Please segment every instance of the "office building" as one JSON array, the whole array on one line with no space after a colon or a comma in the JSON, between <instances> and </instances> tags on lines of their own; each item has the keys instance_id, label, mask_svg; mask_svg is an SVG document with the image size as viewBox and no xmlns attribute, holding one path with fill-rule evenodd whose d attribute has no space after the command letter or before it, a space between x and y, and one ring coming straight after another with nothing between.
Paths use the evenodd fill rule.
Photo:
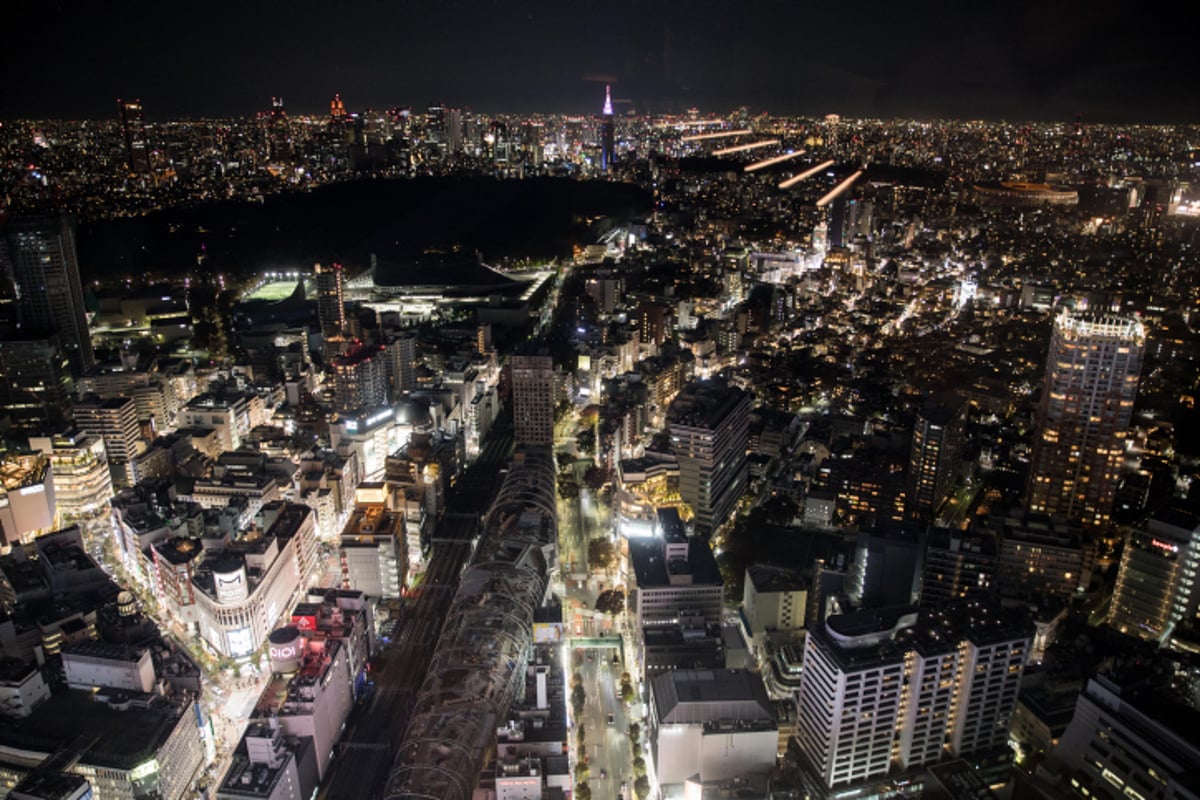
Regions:
<instances>
[{"instance_id":1,"label":"office building","mask_svg":"<svg viewBox=\"0 0 1200 800\"><path fill-rule=\"evenodd\" d=\"M1089 585L1095 558L1095 546L1078 523L1072 524L1061 518L1052 518L1013 510L1008 513L996 513L977 520L971 529L983 536L991 536L997 542L996 585L998 592L1004 596L1026 598L1038 594L1068 599Z\"/></svg>"},{"instance_id":2,"label":"office building","mask_svg":"<svg viewBox=\"0 0 1200 800\"><path fill-rule=\"evenodd\" d=\"M1165 798L1172 800L1197 800L1200 796L1200 785L1197 780L1200 751L1195 732L1200 728L1200 713L1158 690L1116 676L1104 675L1091 678L1077 699L1073 718L1050 756L1047 765L1039 769L1039 778L1068 792L1070 796L1106 800Z\"/></svg>"},{"instance_id":3,"label":"office building","mask_svg":"<svg viewBox=\"0 0 1200 800\"><path fill-rule=\"evenodd\" d=\"M118 100L118 110L124 138L127 162L130 174L145 175L151 173L151 153L143 117L143 108L140 100L126 101Z\"/></svg>"},{"instance_id":4,"label":"office building","mask_svg":"<svg viewBox=\"0 0 1200 800\"><path fill-rule=\"evenodd\" d=\"M252 429L256 412L261 413L262 400L256 395L236 391L223 390L203 393L194 397L179 411L180 428L211 429L216 430L221 452L236 450Z\"/></svg>"},{"instance_id":5,"label":"office building","mask_svg":"<svg viewBox=\"0 0 1200 800\"><path fill-rule=\"evenodd\" d=\"M750 634L756 637L768 631L789 631L803 629L805 625L809 591L809 584L795 571L764 565L751 565L746 572L742 607L743 619Z\"/></svg>"},{"instance_id":6,"label":"office building","mask_svg":"<svg viewBox=\"0 0 1200 800\"><path fill-rule=\"evenodd\" d=\"M135 458L144 448L139 427L135 403L132 398L113 397L108 399L87 398L76 405L75 424L82 433L100 437L104 443L113 484L117 488L129 487L137 483L139 477L136 473Z\"/></svg>"},{"instance_id":7,"label":"office building","mask_svg":"<svg viewBox=\"0 0 1200 800\"><path fill-rule=\"evenodd\" d=\"M216 800L308 800L316 791L319 781L314 744L310 737L286 737L278 720L255 721L249 725L231 756L229 767L216 790Z\"/></svg>"},{"instance_id":8,"label":"office building","mask_svg":"<svg viewBox=\"0 0 1200 800\"><path fill-rule=\"evenodd\" d=\"M327 342L341 336L346 325L346 318L344 300L344 284L343 269L340 264L335 263L328 266L315 264L315 280L317 296L318 317L323 339Z\"/></svg>"},{"instance_id":9,"label":"office building","mask_svg":"<svg viewBox=\"0 0 1200 800\"><path fill-rule=\"evenodd\" d=\"M373 598L399 598L405 584L408 563L404 516L401 512L389 510L379 497L380 502L369 502L377 493L368 484L360 487L355 507L341 534L339 545L342 569L342 586L346 589L357 590Z\"/></svg>"},{"instance_id":10,"label":"office building","mask_svg":"<svg viewBox=\"0 0 1200 800\"><path fill-rule=\"evenodd\" d=\"M552 446L554 442L555 392L555 377L553 361L549 355L514 355L511 360L514 427L514 438L517 443L530 446Z\"/></svg>"},{"instance_id":11,"label":"office building","mask_svg":"<svg viewBox=\"0 0 1200 800\"><path fill-rule=\"evenodd\" d=\"M53 471L57 510L64 524L105 519L110 511L113 488L104 441L101 437L74 431L69 431L53 437L30 437L30 448L47 455Z\"/></svg>"},{"instance_id":12,"label":"office building","mask_svg":"<svg viewBox=\"0 0 1200 800\"><path fill-rule=\"evenodd\" d=\"M678 625L683 614L690 612L699 615L705 623L720 622L723 596L723 581L713 553L706 540L698 537L687 537L680 524L655 536L628 539L629 557L635 584L629 595L629 610L635 614L638 627Z\"/></svg>"},{"instance_id":13,"label":"office building","mask_svg":"<svg viewBox=\"0 0 1200 800\"><path fill-rule=\"evenodd\" d=\"M49 459L42 453L8 454L0 460L0 531L3 535L2 547L6 551L15 545L26 543L56 528L56 500L53 470Z\"/></svg>"},{"instance_id":14,"label":"office building","mask_svg":"<svg viewBox=\"0 0 1200 800\"><path fill-rule=\"evenodd\" d=\"M385 348L368 345L360 345L348 353L333 360L334 382L334 404L337 411L343 414L375 410L388 404L388 367Z\"/></svg>"},{"instance_id":15,"label":"office building","mask_svg":"<svg viewBox=\"0 0 1200 800\"><path fill-rule=\"evenodd\" d=\"M55 333L70 365L72 377L77 377L94 366L94 356L88 328L76 250L74 218L61 216L18 218L5 223L0 234L0 270L13 287L16 323L21 336L35 337Z\"/></svg>"},{"instance_id":16,"label":"office building","mask_svg":"<svg viewBox=\"0 0 1200 800\"><path fill-rule=\"evenodd\" d=\"M1089 527L1108 525L1124 454L1126 437L1136 396L1146 333L1140 320L1115 316L1081 316L1064 310L1054 322L1039 408L1027 490L1027 504L1030 512L1061 516Z\"/></svg>"},{"instance_id":17,"label":"office building","mask_svg":"<svg viewBox=\"0 0 1200 800\"><path fill-rule=\"evenodd\" d=\"M691 383L670 404L667 415L672 449L679 463L679 489L682 499L693 508L696 534L706 537L728 520L746 485L746 453L749 434L750 394L736 387L729 387L723 381L714 380Z\"/></svg>"},{"instance_id":18,"label":"office building","mask_svg":"<svg viewBox=\"0 0 1200 800\"><path fill-rule=\"evenodd\" d=\"M1033 632L1023 619L973 603L961 603L924 616L911 606L828 616L823 626L811 627L806 638L798 702L797 741L813 796L824 796L839 788L864 787L887 777L892 769L905 770L936 762L946 755L965 757L994 753L1006 746L1009 726Z\"/></svg>"},{"instance_id":19,"label":"office building","mask_svg":"<svg viewBox=\"0 0 1200 800\"><path fill-rule=\"evenodd\" d=\"M35 433L48 433L66 426L72 416L74 388L69 361L66 357L57 334L29 337L16 332L10 332L0 337L0 374L5 378L0 383L0 412L8 416L14 428Z\"/></svg>"},{"instance_id":20,"label":"office building","mask_svg":"<svg viewBox=\"0 0 1200 800\"><path fill-rule=\"evenodd\" d=\"M647 738L650 744L657 780L669 796L697 774L702 782L713 782L742 777L749 773L769 771L775 766L779 737L774 707L758 674L747 670L681 670L666 671L650 679L649 724Z\"/></svg>"},{"instance_id":21,"label":"office building","mask_svg":"<svg viewBox=\"0 0 1200 800\"><path fill-rule=\"evenodd\" d=\"M1130 530L1123 553L1107 624L1125 633L1165 643L1178 623L1195 620L1200 604L1200 519L1194 509L1172 508L1155 515L1144 529Z\"/></svg>"},{"instance_id":22,"label":"office building","mask_svg":"<svg viewBox=\"0 0 1200 800\"><path fill-rule=\"evenodd\" d=\"M157 798L177 800L187 797L206 758L199 720L202 714L194 697L184 692L165 697L157 694L132 694L123 690L90 687L86 690L64 690L55 693L19 724L0 727L0 786L11 787L32 773L45 759L69 753L71 763L64 771L87 778L96 798Z\"/></svg>"},{"instance_id":23,"label":"office building","mask_svg":"<svg viewBox=\"0 0 1200 800\"><path fill-rule=\"evenodd\" d=\"M920 605L926 609L937 609L948 603L965 599L982 599L995 591L997 554L994 537L976 530L967 532L933 527L926 535L926 544L921 575Z\"/></svg>"},{"instance_id":24,"label":"office building","mask_svg":"<svg viewBox=\"0 0 1200 800\"><path fill-rule=\"evenodd\" d=\"M964 400L956 394L948 393L929 398L918 413L914 424L909 463L908 512L910 516L928 520L932 519L950 495L957 478L961 462L967 406Z\"/></svg>"},{"instance_id":25,"label":"office building","mask_svg":"<svg viewBox=\"0 0 1200 800\"><path fill-rule=\"evenodd\" d=\"M846 592L857 607L870 608L911 604L916 602L919 586L922 536L918 527L897 524L884 528L878 528L860 532L857 538L853 560L847 575Z\"/></svg>"},{"instance_id":26,"label":"office building","mask_svg":"<svg viewBox=\"0 0 1200 800\"><path fill-rule=\"evenodd\" d=\"M392 390L392 398L398 400L401 396L409 393L417 388L416 377L417 355L416 337L412 335L401 335L390 341L387 347L387 352L389 360L389 377Z\"/></svg>"}]
</instances>

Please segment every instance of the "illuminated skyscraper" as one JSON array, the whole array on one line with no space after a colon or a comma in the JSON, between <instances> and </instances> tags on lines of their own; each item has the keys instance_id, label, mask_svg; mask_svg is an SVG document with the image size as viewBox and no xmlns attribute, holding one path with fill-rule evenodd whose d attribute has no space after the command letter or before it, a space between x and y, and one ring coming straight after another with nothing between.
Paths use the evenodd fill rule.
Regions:
<instances>
[{"instance_id":1,"label":"illuminated skyscraper","mask_svg":"<svg viewBox=\"0 0 1200 800\"><path fill-rule=\"evenodd\" d=\"M151 170L150 148L143 119L143 110L140 100L126 101L118 100L119 113L126 147L127 161L130 172L136 174L148 174Z\"/></svg>"},{"instance_id":2,"label":"illuminated skyscraper","mask_svg":"<svg viewBox=\"0 0 1200 800\"><path fill-rule=\"evenodd\" d=\"M282 98L273 96L271 100L272 106L266 117L266 121L269 157L274 162L287 163L291 161L293 154L293 147L291 125Z\"/></svg>"},{"instance_id":3,"label":"illuminated skyscraper","mask_svg":"<svg viewBox=\"0 0 1200 800\"><path fill-rule=\"evenodd\" d=\"M514 426L514 436L517 444L540 446L552 446L554 441L555 378L552 358L548 355L514 355L511 361Z\"/></svg>"},{"instance_id":4,"label":"illuminated skyscraper","mask_svg":"<svg viewBox=\"0 0 1200 800\"><path fill-rule=\"evenodd\" d=\"M830 616L823 625L810 629L805 642L796 731L810 797L870 795L872 782L888 780L889 772L939 762L944 756L967 757L991 753L1005 745L1024 665L1032 642L1032 627L1017 615L1002 613L978 603L962 603L926 615L909 606ZM861 792L829 792L842 787L857 787Z\"/></svg>"},{"instance_id":5,"label":"illuminated skyscraper","mask_svg":"<svg viewBox=\"0 0 1200 800\"><path fill-rule=\"evenodd\" d=\"M330 116L335 120L343 120L347 115L344 103L340 97L340 94L335 93L334 97L330 104Z\"/></svg>"},{"instance_id":6,"label":"illuminated skyscraper","mask_svg":"<svg viewBox=\"0 0 1200 800\"><path fill-rule=\"evenodd\" d=\"M344 300L343 271L340 264L335 263L329 266L315 265L316 285L319 321L323 338L327 341L341 335L346 323Z\"/></svg>"},{"instance_id":7,"label":"illuminated skyscraper","mask_svg":"<svg viewBox=\"0 0 1200 800\"><path fill-rule=\"evenodd\" d=\"M918 414L914 424L909 466L908 501L907 509L911 517L932 518L947 497L954 484L961 459L966 415L966 404L961 397L948 393L929 398Z\"/></svg>"},{"instance_id":8,"label":"illuminated skyscraper","mask_svg":"<svg viewBox=\"0 0 1200 800\"><path fill-rule=\"evenodd\" d=\"M1137 319L1115 316L1077 316L1063 310L1054 323L1039 409L1027 494L1029 511L1060 516L1090 526L1108 524L1124 452L1125 440L1136 396L1146 331Z\"/></svg>"},{"instance_id":9,"label":"illuminated skyscraper","mask_svg":"<svg viewBox=\"0 0 1200 800\"><path fill-rule=\"evenodd\" d=\"M1144 530L1132 530L1129 534L1122 558L1110 611L1109 624L1125 633L1162 642L1166 640L1179 622L1195 619L1200 606L1200 582L1196 579L1200 568L1200 518L1194 509L1171 508L1156 515Z\"/></svg>"},{"instance_id":10,"label":"illuminated skyscraper","mask_svg":"<svg viewBox=\"0 0 1200 800\"><path fill-rule=\"evenodd\" d=\"M601 171L606 172L611 170L613 164L615 152L615 123L610 90L610 86L606 85L605 90L605 98L600 125L601 153Z\"/></svg>"},{"instance_id":11,"label":"illuminated skyscraper","mask_svg":"<svg viewBox=\"0 0 1200 800\"><path fill-rule=\"evenodd\" d=\"M375 346L362 346L334 360L334 374L335 406L338 412L345 414L361 411L372 411L387 404L388 388L386 358L382 348Z\"/></svg>"},{"instance_id":12,"label":"illuminated skyscraper","mask_svg":"<svg viewBox=\"0 0 1200 800\"><path fill-rule=\"evenodd\" d=\"M721 380L693 383L680 392L667 411L672 450L679 461L680 495L695 511L695 532L706 537L727 520L744 491L747 478L746 450L749 437L750 394L738 388L725 385Z\"/></svg>"},{"instance_id":13,"label":"illuminated skyscraper","mask_svg":"<svg viewBox=\"0 0 1200 800\"><path fill-rule=\"evenodd\" d=\"M76 253L74 220L68 216L17 218L4 226L0 238L0 274L11 282L15 299L15 321L22 335L31 337L51 332L57 333L59 341L70 364L72 373L76 378L95 364L87 321Z\"/></svg>"}]
</instances>

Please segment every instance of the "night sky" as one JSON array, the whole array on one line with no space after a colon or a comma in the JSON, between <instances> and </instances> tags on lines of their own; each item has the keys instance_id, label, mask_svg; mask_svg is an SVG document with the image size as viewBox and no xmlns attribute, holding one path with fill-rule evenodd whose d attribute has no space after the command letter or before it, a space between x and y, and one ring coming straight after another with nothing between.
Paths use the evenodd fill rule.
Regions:
<instances>
[{"instance_id":1,"label":"night sky","mask_svg":"<svg viewBox=\"0 0 1200 800\"><path fill-rule=\"evenodd\" d=\"M1200 94L1191 71L1188 19L1164 15L1157 4L1083 0L1004 3L955 0L949 2L745 0L575 2L531 0L361 0L355 3L161 0L105 3L49 1L7 3L0 63L4 70L0 117L113 117L116 97L141 97L149 119L249 114L268 106L271 95L281 95L292 112L327 111L330 96L339 91L351 110L439 102L486 112L599 112L605 80L638 111L671 112L693 107L722 112L742 105L778 113L1061 120L1184 122L1200 121Z\"/></svg>"}]
</instances>

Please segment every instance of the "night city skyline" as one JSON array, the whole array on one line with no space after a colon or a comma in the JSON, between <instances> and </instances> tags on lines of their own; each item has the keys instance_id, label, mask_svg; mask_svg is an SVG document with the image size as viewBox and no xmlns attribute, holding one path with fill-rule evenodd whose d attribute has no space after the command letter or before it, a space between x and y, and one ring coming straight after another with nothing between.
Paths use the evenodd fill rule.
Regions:
<instances>
[{"instance_id":1,"label":"night city skyline","mask_svg":"<svg viewBox=\"0 0 1200 800\"><path fill-rule=\"evenodd\" d=\"M1078 114L1093 122L1163 123L1195 120L1200 103L1179 60L1185 26L1150 24L1132 4L1116 2L1054 4L861 3L849 8L766 1L733 4L709 0L640 4L625 0L602 4L476 2L366 5L345 10L314 2L163 7L139 0L116 8L64 1L13 8L11 29L27 32L13 38L5 58L21 80L10 82L0 114L5 118L103 118L114 97L141 97L153 119L250 115L281 95L295 112L318 113L327 97L338 91L358 108L443 102L491 113L582 113L591 111L588 83L608 81L637 112L679 112L693 106L720 111L747 105L756 113L974 119L1067 120ZM56 47L50 56L40 33L53 17Z\"/></svg>"},{"instance_id":2,"label":"night city skyline","mask_svg":"<svg viewBox=\"0 0 1200 800\"><path fill-rule=\"evenodd\" d=\"M1191 84L1189 27L1128 3L648 2L247 2L87 4L51 0L7 10L0 130L0 800L1200 800L1200 95Z\"/></svg>"}]
</instances>

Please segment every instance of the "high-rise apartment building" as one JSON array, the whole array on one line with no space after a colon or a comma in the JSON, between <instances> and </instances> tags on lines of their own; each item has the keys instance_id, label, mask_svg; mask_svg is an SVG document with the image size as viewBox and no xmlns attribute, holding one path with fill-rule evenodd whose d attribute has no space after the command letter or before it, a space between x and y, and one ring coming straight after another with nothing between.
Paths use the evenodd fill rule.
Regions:
<instances>
[{"instance_id":1,"label":"high-rise apartment building","mask_svg":"<svg viewBox=\"0 0 1200 800\"><path fill-rule=\"evenodd\" d=\"M362 345L333 361L334 374L335 408L342 414L358 411L373 410L387 404L388 392L386 350L380 347Z\"/></svg>"},{"instance_id":2,"label":"high-rise apartment building","mask_svg":"<svg viewBox=\"0 0 1200 800\"><path fill-rule=\"evenodd\" d=\"M548 355L514 355L511 360L514 427L514 436L517 444L536 446L552 446L554 441L555 377L552 358Z\"/></svg>"},{"instance_id":3,"label":"high-rise apartment building","mask_svg":"<svg viewBox=\"0 0 1200 800\"><path fill-rule=\"evenodd\" d=\"M930 397L923 405L915 420L909 465L908 502L908 515L930 520L949 496L955 482L962 454L967 405L962 398L952 393Z\"/></svg>"},{"instance_id":4,"label":"high-rise apartment building","mask_svg":"<svg viewBox=\"0 0 1200 800\"><path fill-rule=\"evenodd\" d=\"M140 435L135 402L132 398L112 398L104 399L88 398L76 405L76 424L81 432L101 437L106 447L113 485L119 488L132 486L138 482L134 458L139 453Z\"/></svg>"},{"instance_id":5,"label":"high-rise apartment building","mask_svg":"<svg viewBox=\"0 0 1200 800\"><path fill-rule=\"evenodd\" d=\"M417 354L417 341L415 335L408 334L398 336L390 341L387 347L390 368L389 373L393 398L398 399L403 395L411 392L417 388L416 376Z\"/></svg>"},{"instance_id":6,"label":"high-rise apartment building","mask_svg":"<svg viewBox=\"0 0 1200 800\"><path fill-rule=\"evenodd\" d=\"M1144 529L1130 531L1121 561L1109 617L1109 624L1125 633L1164 642L1181 621L1194 620L1200 607L1200 518L1194 509L1172 508L1156 514Z\"/></svg>"},{"instance_id":7,"label":"high-rise apartment building","mask_svg":"<svg viewBox=\"0 0 1200 800\"><path fill-rule=\"evenodd\" d=\"M71 367L72 375L76 377L94 366L94 356L88 328L76 251L74 220L68 216L18 218L8 222L0 235L0 269L13 288L16 323L23 336L41 336L51 332L56 333Z\"/></svg>"},{"instance_id":8,"label":"high-rise apartment building","mask_svg":"<svg viewBox=\"0 0 1200 800\"><path fill-rule=\"evenodd\" d=\"M1200 713L1160 690L1143 684L1141 680L1102 675L1091 678L1077 698L1075 713L1044 768L1038 769L1038 777L1062 788L1071 796L1101 800L1165 798L1172 800L1192 800L1200 796L1196 780L1200 751L1195 734L1200 722Z\"/></svg>"},{"instance_id":9,"label":"high-rise apartment building","mask_svg":"<svg viewBox=\"0 0 1200 800\"><path fill-rule=\"evenodd\" d=\"M73 386L70 364L64 354L57 334L35 337L22 336L19 332L13 332L16 338L0 337L0 375L4 376L0 384L0 409L10 417L13 427L21 430L42 433L60 430L72 416Z\"/></svg>"},{"instance_id":10,"label":"high-rise apartment building","mask_svg":"<svg viewBox=\"0 0 1200 800\"><path fill-rule=\"evenodd\" d=\"M1136 396L1146 333L1138 319L1118 316L1082 316L1063 311L1054 322L1037 420L1037 432L1033 450L1027 492L1028 508L1033 512L1060 516L1092 527L1109 523L1124 450L1125 440Z\"/></svg>"},{"instance_id":11,"label":"high-rise apartment building","mask_svg":"<svg viewBox=\"0 0 1200 800\"><path fill-rule=\"evenodd\" d=\"M935 609L954 601L965 599L977 599L987 596L995 590L997 553L994 536L974 531L967 532L935 528L927 532L922 571L920 604L923 608Z\"/></svg>"},{"instance_id":12,"label":"high-rise apartment building","mask_svg":"<svg viewBox=\"0 0 1200 800\"><path fill-rule=\"evenodd\" d=\"M682 390L667 411L672 449L678 460L680 471L680 495L692 508L695 514L695 532L706 537L727 520L745 488L747 471L746 451L749 437L750 394L738 388L727 386L722 380L694 382Z\"/></svg>"},{"instance_id":13,"label":"high-rise apartment building","mask_svg":"<svg viewBox=\"0 0 1200 800\"><path fill-rule=\"evenodd\" d=\"M318 317L323 338L327 341L339 337L346 325L346 318L344 300L344 282L343 269L340 264L335 263L328 266L315 264L315 282L317 295Z\"/></svg>"},{"instance_id":14,"label":"high-rise apartment building","mask_svg":"<svg viewBox=\"0 0 1200 800\"><path fill-rule=\"evenodd\" d=\"M947 755L963 757L991 752L1005 746L1023 668L1032 642L1032 630L1023 620L975 603L961 603L926 615L909 606L832 616L809 631L805 644L798 708L796 735L813 796L821 796L832 789L862 785L885 778L893 767L903 770L932 763Z\"/></svg>"},{"instance_id":15,"label":"high-rise apartment building","mask_svg":"<svg viewBox=\"0 0 1200 800\"><path fill-rule=\"evenodd\" d=\"M151 173L151 153L143 117L143 108L140 100L125 101L118 100L118 108L125 144L127 163L131 174L144 175Z\"/></svg>"}]
</instances>

